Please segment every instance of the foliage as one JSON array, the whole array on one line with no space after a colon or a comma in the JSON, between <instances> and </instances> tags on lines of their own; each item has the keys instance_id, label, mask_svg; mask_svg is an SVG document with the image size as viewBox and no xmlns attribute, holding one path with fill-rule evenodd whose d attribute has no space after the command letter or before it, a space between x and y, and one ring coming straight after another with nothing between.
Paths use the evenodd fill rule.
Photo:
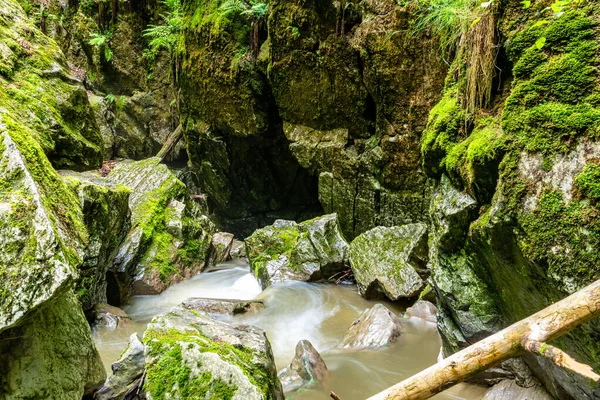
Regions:
<instances>
[{"instance_id":1,"label":"foliage","mask_svg":"<svg viewBox=\"0 0 600 400\"><path fill-rule=\"evenodd\" d=\"M180 0L165 0L164 3L168 11L160 16L164 24L154 25L150 25L144 31L143 35L150 40L144 56L152 61L160 50L167 50L173 62L183 51L184 47L184 39L183 32L185 25Z\"/></svg>"},{"instance_id":2,"label":"foliage","mask_svg":"<svg viewBox=\"0 0 600 400\"><path fill-rule=\"evenodd\" d=\"M259 29L260 25L266 18L268 12L269 6L268 2L257 0L226 0L219 8L219 13L224 17L237 14L245 17L251 26L250 33L250 48L255 59L258 55L259 49Z\"/></svg>"},{"instance_id":3,"label":"foliage","mask_svg":"<svg viewBox=\"0 0 600 400\"><path fill-rule=\"evenodd\" d=\"M91 38L88 43L93 46L99 47L100 49L104 48L104 57L107 63L111 61L113 55L112 50L109 48L110 32L108 30L103 33L92 33L90 36Z\"/></svg>"}]
</instances>

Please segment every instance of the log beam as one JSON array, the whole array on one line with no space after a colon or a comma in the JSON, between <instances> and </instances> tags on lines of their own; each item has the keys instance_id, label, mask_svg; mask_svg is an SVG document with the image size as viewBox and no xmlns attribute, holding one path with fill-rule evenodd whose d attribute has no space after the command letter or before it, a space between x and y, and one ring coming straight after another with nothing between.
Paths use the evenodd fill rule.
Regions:
<instances>
[{"instance_id":1,"label":"log beam","mask_svg":"<svg viewBox=\"0 0 600 400\"><path fill-rule=\"evenodd\" d=\"M548 342L561 336L580 325L600 316L600 279L587 287L525 319L520 321L493 335L460 351L419 373L369 398L368 400L417 400L426 399L489 368L506 360L520 355L529 350L525 347L529 342L535 349L534 342L541 343ZM563 354L561 359L565 367L570 366L588 374L588 378L592 379L597 376L590 368L577 362L570 357L566 359ZM559 358L558 353L553 350L552 354Z\"/></svg>"}]
</instances>

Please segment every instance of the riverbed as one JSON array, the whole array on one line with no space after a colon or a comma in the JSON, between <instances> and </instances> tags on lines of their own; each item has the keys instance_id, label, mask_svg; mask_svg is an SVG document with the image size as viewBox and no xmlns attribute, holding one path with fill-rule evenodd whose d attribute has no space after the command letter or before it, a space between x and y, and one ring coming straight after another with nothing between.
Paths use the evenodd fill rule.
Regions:
<instances>
[{"instance_id":1,"label":"riverbed","mask_svg":"<svg viewBox=\"0 0 600 400\"><path fill-rule=\"evenodd\" d=\"M103 328L93 328L93 334L102 359L109 374L111 363L117 360L127 344L129 335L134 332L142 333L153 317L168 311L189 297L199 297L229 299L261 299L266 307L258 312L223 318L234 323L252 324L264 329L270 341L278 370L287 366L293 357L296 344L299 340L306 339L320 352L330 372L328 379L321 385L286 395L287 399L299 400L328 399L330 391L335 391L343 400L362 400L409 376L435 363L439 353L441 342L434 324L413 318L402 319L404 333L395 344L382 349L353 351L335 348L353 321L366 309L377 302L362 299L354 285L339 285L292 282L274 285L263 291L244 261L237 260L220 265L218 269L200 274L188 280L172 286L160 295L133 297L129 303L123 307L132 320L130 324L115 331ZM448 399L480 400L486 389L477 386L462 384L433 398L441 400ZM398 313L405 311L397 304L383 302L387 307Z\"/></svg>"}]
</instances>

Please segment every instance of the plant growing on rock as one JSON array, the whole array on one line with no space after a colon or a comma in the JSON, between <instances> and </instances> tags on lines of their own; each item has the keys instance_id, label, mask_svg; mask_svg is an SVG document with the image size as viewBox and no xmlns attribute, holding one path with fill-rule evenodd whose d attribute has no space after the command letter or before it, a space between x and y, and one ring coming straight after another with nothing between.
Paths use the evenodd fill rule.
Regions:
<instances>
[{"instance_id":1,"label":"plant growing on rock","mask_svg":"<svg viewBox=\"0 0 600 400\"><path fill-rule=\"evenodd\" d=\"M112 58L113 54L109 46L110 35L110 31L106 31L103 33L93 33L90 35L91 39L88 43L91 45L99 48L104 56L104 60L109 63ZM103 49L103 54L102 52Z\"/></svg>"},{"instance_id":2,"label":"plant growing on rock","mask_svg":"<svg viewBox=\"0 0 600 400\"><path fill-rule=\"evenodd\" d=\"M244 16L250 24L250 48L252 56L256 58L259 52L259 32L261 24L264 22L268 13L269 6L268 1L252 0L247 1L241 0L226 0L219 8L222 15L225 16L232 14L238 14Z\"/></svg>"}]
</instances>

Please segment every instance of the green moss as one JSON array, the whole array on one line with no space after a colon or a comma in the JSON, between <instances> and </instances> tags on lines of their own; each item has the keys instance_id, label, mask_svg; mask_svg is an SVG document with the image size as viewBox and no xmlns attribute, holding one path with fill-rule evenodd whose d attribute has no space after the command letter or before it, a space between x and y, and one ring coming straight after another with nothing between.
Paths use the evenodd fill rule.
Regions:
<instances>
[{"instance_id":1,"label":"green moss","mask_svg":"<svg viewBox=\"0 0 600 400\"><path fill-rule=\"evenodd\" d=\"M577 176L575 181L581 195L586 197L596 203L600 200L600 165L595 163L591 163L586 165L582 173Z\"/></svg>"}]
</instances>

